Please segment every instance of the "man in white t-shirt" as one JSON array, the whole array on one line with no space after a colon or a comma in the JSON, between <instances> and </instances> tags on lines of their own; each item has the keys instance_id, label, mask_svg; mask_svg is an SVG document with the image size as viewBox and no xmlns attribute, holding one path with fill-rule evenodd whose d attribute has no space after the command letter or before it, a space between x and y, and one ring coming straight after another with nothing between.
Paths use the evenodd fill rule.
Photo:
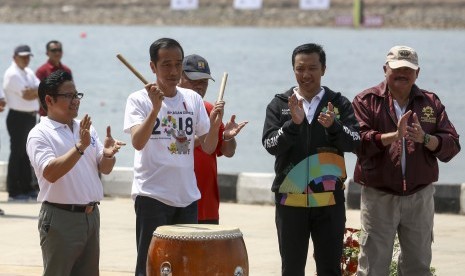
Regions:
<instances>
[{"instance_id":1,"label":"man in white t-shirt","mask_svg":"<svg viewBox=\"0 0 465 276\"><path fill-rule=\"evenodd\" d=\"M112 139L110 126L107 127L107 134L102 145L96 131L92 126L91 118L86 114L81 121L76 120L83 93L78 93L69 73L60 70L53 73L41 82L38 90L40 101L47 114L30 132L27 138L27 153L37 176L40 189L38 196L38 201L42 202L38 224L44 268L43 275L99 275L99 243L100 215L97 205L103 197L103 188L98 173L109 174L113 169L115 162L115 155L125 143Z\"/></svg>"},{"instance_id":2,"label":"man in white t-shirt","mask_svg":"<svg viewBox=\"0 0 465 276\"><path fill-rule=\"evenodd\" d=\"M159 226L183 223L197 223L197 201L200 197L200 193L197 187L194 169L194 139L198 135L203 151L210 153L214 152L218 141L218 133L223 115L224 101L218 102L212 111L213 116L208 117L201 96L192 90L177 87L182 73L182 65L184 54L182 47L177 41L169 38L160 38L150 46L150 67L157 78L156 82L146 85L144 89L134 92L127 99L124 122L124 131L131 134L132 145L135 149L134 168L134 178L132 188L132 196L135 201L136 223L137 261L135 275L146 275L146 267L148 251L154 230Z\"/></svg>"}]
</instances>

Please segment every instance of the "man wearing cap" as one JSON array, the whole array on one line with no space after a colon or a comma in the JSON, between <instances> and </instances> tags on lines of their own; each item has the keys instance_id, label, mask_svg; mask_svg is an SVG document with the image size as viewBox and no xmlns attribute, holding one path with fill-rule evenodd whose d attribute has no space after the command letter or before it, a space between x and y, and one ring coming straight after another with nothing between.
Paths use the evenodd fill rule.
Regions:
<instances>
[{"instance_id":1,"label":"man wearing cap","mask_svg":"<svg viewBox=\"0 0 465 276\"><path fill-rule=\"evenodd\" d=\"M28 133L36 125L36 115L39 108L38 93L39 80L28 66L32 55L30 47L26 45L19 45L14 51L13 62L4 74L3 87L5 95L6 101L9 107L6 123L8 132L10 136L10 155L8 163L7 182L7 187L9 195L9 201L25 201L30 198L36 200L37 193L33 188L31 183L32 179L32 172L29 159L26 152L26 141Z\"/></svg>"},{"instance_id":2,"label":"man wearing cap","mask_svg":"<svg viewBox=\"0 0 465 276\"><path fill-rule=\"evenodd\" d=\"M432 255L431 246L433 239L434 203L434 187L432 183L438 180L438 159L443 162L449 162L460 150L459 137L453 125L449 120L444 106L434 93L419 88L415 83L420 71L417 53L413 48L405 46L394 46L388 53L384 66L385 80L376 86L365 90L356 96L353 102L355 114L359 121L362 140L361 146L356 151L358 157L354 174L355 182L362 184L361 197L361 213L362 233L360 239L361 250L359 260L358 275L388 275L393 251L394 240L397 232L402 250L398 262L398 275L430 275L430 266Z\"/></svg>"},{"instance_id":3,"label":"man wearing cap","mask_svg":"<svg viewBox=\"0 0 465 276\"><path fill-rule=\"evenodd\" d=\"M208 154L203 151L197 140L195 144L194 163L195 174L197 181L197 185L201 193L201 198L198 202L198 223L219 224L219 202L220 202L218 185L217 170L217 156L222 156L231 157L235 154L236 144L235 137L248 122L235 123L235 115L232 115L231 119L225 126L221 123L218 133L218 141L215 152ZM211 76L209 65L207 61L199 55L194 54L185 57L183 61L183 71L179 86L185 88L192 89L204 98L208 87L208 83L209 79L214 80ZM210 103L204 101L205 107L209 116L214 106Z\"/></svg>"}]
</instances>

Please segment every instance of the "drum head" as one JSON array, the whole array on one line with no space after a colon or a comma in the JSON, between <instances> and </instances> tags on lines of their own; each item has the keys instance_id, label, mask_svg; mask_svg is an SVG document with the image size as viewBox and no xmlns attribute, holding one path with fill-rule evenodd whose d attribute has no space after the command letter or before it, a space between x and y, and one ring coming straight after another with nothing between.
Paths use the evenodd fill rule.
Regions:
<instances>
[{"instance_id":1,"label":"drum head","mask_svg":"<svg viewBox=\"0 0 465 276\"><path fill-rule=\"evenodd\" d=\"M222 239L231 239L243 237L238 227L231 227L222 225L202 224L178 224L176 225L167 225L158 227L154 232L152 236L165 239L195 240Z\"/></svg>"}]
</instances>

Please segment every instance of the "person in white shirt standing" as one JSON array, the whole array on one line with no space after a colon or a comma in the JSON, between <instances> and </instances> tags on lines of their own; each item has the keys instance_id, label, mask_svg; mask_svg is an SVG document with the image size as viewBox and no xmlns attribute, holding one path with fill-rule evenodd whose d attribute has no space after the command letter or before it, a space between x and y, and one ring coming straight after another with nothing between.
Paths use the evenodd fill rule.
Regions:
<instances>
[{"instance_id":1,"label":"person in white shirt standing","mask_svg":"<svg viewBox=\"0 0 465 276\"><path fill-rule=\"evenodd\" d=\"M224 101L216 102L209 119L200 95L192 90L177 87L182 73L182 65L184 54L182 47L177 41L169 38L161 38L150 45L150 66L157 79L155 83L147 84L144 89L132 93L127 100L124 122L124 131L131 134L132 145L135 149L134 168L134 178L132 188L132 196L135 201L136 225L137 260L135 275L146 275L146 267L148 251L154 230L159 226L183 223L197 223L197 200L201 197L196 181L194 170L194 146L195 136L199 137L202 148L207 154L215 151L218 140L218 133L224 110Z\"/></svg>"},{"instance_id":2,"label":"person in white shirt standing","mask_svg":"<svg viewBox=\"0 0 465 276\"><path fill-rule=\"evenodd\" d=\"M0 112L3 112L6 104L4 97L4 93L1 87L0 88ZM0 215L4 215L5 213L0 207Z\"/></svg>"},{"instance_id":3,"label":"person in white shirt standing","mask_svg":"<svg viewBox=\"0 0 465 276\"><path fill-rule=\"evenodd\" d=\"M7 104L9 108L6 122L8 132L10 136L10 155L8 163L7 180L7 188L9 195L9 201L25 201L31 198L34 199L38 196L32 185L32 172L29 159L26 152L26 139L29 132L34 126L37 120L36 116L39 109L38 94L37 88L40 82L33 72L28 66L32 55L30 47L26 45L19 45L14 51L13 62L7 70L4 75L3 87Z\"/></svg>"},{"instance_id":4,"label":"person in white shirt standing","mask_svg":"<svg viewBox=\"0 0 465 276\"><path fill-rule=\"evenodd\" d=\"M115 162L115 155L125 143L112 139L110 126L108 126L105 140L102 144L95 129L93 128L90 116L86 114L81 121L75 119L78 115L79 107L84 94L77 91L69 73L60 70L53 73L40 83L38 93L42 107L47 111L47 116L41 118L40 122L31 130L27 138L27 153L37 176L40 189L38 196L38 201L42 202L38 224L44 269L43 275L75 275L90 276L99 275L99 241L100 217L97 205L103 197L103 188L98 173L109 174L113 169Z\"/></svg>"},{"instance_id":5,"label":"person in white shirt standing","mask_svg":"<svg viewBox=\"0 0 465 276\"><path fill-rule=\"evenodd\" d=\"M5 97L4 93L1 87L0 88L0 112L3 112L5 108L6 104Z\"/></svg>"}]
</instances>

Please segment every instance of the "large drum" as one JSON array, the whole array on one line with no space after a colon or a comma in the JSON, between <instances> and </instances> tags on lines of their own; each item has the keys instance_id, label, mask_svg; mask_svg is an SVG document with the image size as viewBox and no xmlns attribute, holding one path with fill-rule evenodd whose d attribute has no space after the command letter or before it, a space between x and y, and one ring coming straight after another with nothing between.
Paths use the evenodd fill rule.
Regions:
<instances>
[{"instance_id":1,"label":"large drum","mask_svg":"<svg viewBox=\"0 0 465 276\"><path fill-rule=\"evenodd\" d=\"M158 275L165 276L169 275L176 276L185 276L206 275L211 276L218 275L237 276L248 275L248 258L246 249L242 234L238 228L224 226L220 225L198 224L177 224L179 225L161 226L154 231L148 254L147 265L147 275L152 276Z\"/></svg>"}]
</instances>

